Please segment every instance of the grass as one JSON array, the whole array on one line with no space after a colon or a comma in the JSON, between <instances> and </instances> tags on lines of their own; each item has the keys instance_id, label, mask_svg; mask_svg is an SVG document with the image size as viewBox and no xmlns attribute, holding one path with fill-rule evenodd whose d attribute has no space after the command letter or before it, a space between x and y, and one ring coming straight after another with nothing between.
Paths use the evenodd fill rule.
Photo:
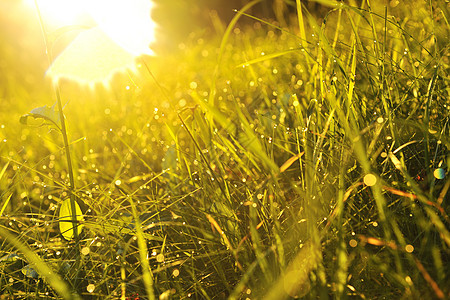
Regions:
<instances>
[{"instance_id":1,"label":"grass","mask_svg":"<svg viewBox=\"0 0 450 300\"><path fill-rule=\"evenodd\" d=\"M44 127L19 126L19 117L37 106L53 104L48 89L31 93L11 69L2 88L0 143L0 292L2 299L36 298L163 299L285 299L302 297L306 299L443 299L449 296L449 250L450 240L448 212L449 127L449 41L448 6L444 1L388 3L367 0L362 3L323 1L321 11L313 15L305 6L284 19L285 26L241 11L227 28L210 35L193 32L176 53L143 58L137 75L117 74L108 89L98 87L92 91L69 82L61 83L61 99L68 104L65 109L76 187L75 194L84 214L84 226L77 242L63 240L58 225L58 207L70 194L63 139L56 132Z\"/></svg>"}]
</instances>

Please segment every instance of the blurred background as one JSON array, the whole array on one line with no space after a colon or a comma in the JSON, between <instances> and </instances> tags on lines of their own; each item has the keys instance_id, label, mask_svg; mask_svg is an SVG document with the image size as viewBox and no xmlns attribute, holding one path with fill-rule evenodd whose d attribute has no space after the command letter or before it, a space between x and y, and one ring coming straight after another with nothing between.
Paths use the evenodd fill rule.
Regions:
<instances>
[{"instance_id":1,"label":"blurred background","mask_svg":"<svg viewBox=\"0 0 450 300\"><path fill-rule=\"evenodd\" d=\"M0 0L0 127L0 140L13 140L19 137L25 144L33 130L20 125L18 121L20 116L37 107L54 104L55 98L50 79L45 75L51 63L46 53L44 38L34 0ZM210 46L219 47L224 30L239 9L250 1L240 0L154 0L152 12L148 12L157 25L155 37L152 47L156 56L147 58L157 65L170 65L167 60L181 62L180 45L191 45L201 38ZM52 45L52 56L57 57L78 36L88 28L96 26L96 22L87 14L79 11L79 3L86 0L37 0L45 24L47 37ZM281 0L263 0L247 12L261 19L276 21L283 26L287 16L295 11L295 1ZM88 88L75 84L65 84L63 88L64 102L76 106L78 97L87 100L90 96ZM115 92L100 90L96 87L95 91L102 100L97 102L98 107L107 106L105 101ZM0 145L0 153L18 153L23 150L19 148L9 152L6 142ZM239 21L238 26L255 23L254 19L243 17ZM122 80L120 86L112 84L115 88L124 90L129 83ZM158 77L158 71L166 72L165 68L155 66L153 70ZM69 108L68 112L74 113L80 110ZM199 54L195 59L202 59ZM210 62L216 62L213 57ZM111 9L105 6L105 10Z\"/></svg>"},{"instance_id":2,"label":"blurred background","mask_svg":"<svg viewBox=\"0 0 450 300\"><path fill-rule=\"evenodd\" d=\"M221 33L217 25L217 21L222 22L225 27L236 14L235 10L238 10L251 1L241 0L189 0L191 1L175 0L166 1L164 0L155 0L155 8L152 14L152 18L160 25L160 28L158 40L164 45L168 45L169 50L173 44L183 40L189 33L201 30L207 34ZM289 0L264 0L251 8L248 13L263 19L272 19L276 18L281 19L281 15L286 15L289 11L293 12L295 8L295 1ZM253 20L243 18L243 22L248 22Z\"/></svg>"},{"instance_id":3,"label":"blurred background","mask_svg":"<svg viewBox=\"0 0 450 300\"><path fill-rule=\"evenodd\" d=\"M44 39L34 4L34 0L0 0L0 109L5 111L11 108L4 106L12 101L17 105L28 103L32 105L29 100L51 95L49 80L43 77L49 65L45 50ZM158 25L155 42L153 48L157 55L176 52L179 44L188 39L191 33L195 32L204 36L217 36L235 14L235 9L240 9L248 1L238 0L155 0L153 10L151 14L152 18ZM61 0L52 2L58 3L45 6L45 0L40 0L40 4L46 23L46 29L50 40L58 38L53 51L54 58L82 31L78 28L62 31L61 27L74 25L95 26L94 22L84 15L76 15L76 8L71 6L78 1ZM264 1L256 6L251 13L263 18L269 18L274 17L273 6L288 8L288 4L280 0ZM51 16L45 15L45 11L49 9ZM20 103L15 101L17 97L21 99Z\"/></svg>"},{"instance_id":4,"label":"blurred background","mask_svg":"<svg viewBox=\"0 0 450 300\"><path fill-rule=\"evenodd\" d=\"M28 93L40 93L45 86L43 76L49 64L45 50L44 40L33 0L0 0L0 94L3 99L18 93L20 88L26 89ZM245 1L235 0L230 1L216 0L193 0L189 1L175 0L156 0L151 14L153 19L158 23L157 40L154 46L158 54L175 51L178 44L187 39L190 33L196 31L201 31L207 34L213 34L214 30L212 26L211 17L217 14L224 25L235 15L234 9L239 9ZM69 25L84 24L92 24L90 20L83 19L71 20L65 14L70 13L73 9L70 5L70 1L61 1L65 3L53 9L63 9L60 16L53 14L53 19L46 18L47 33L58 32L58 28ZM64 41L59 40L54 55L56 56L80 31L63 33ZM14 87L13 91L7 87ZM75 24L70 24L73 20Z\"/></svg>"},{"instance_id":5,"label":"blurred background","mask_svg":"<svg viewBox=\"0 0 450 300\"><path fill-rule=\"evenodd\" d=\"M9 81L18 79L28 89L32 89L37 86L41 88L42 75L48 67L43 38L33 0L0 0L0 79L2 91ZM240 0L155 0L153 10L151 14L152 18L158 25L156 36L157 41L153 46L157 54L176 51L178 45L187 39L192 32L196 32L205 36L220 35L225 27L235 14L235 10L241 8L250 1ZM295 12L295 1L289 0L265 0L253 7L249 13L259 18L277 20L282 25L289 13ZM71 19L76 13L76 9L72 6L75 1L61 0L59 5L49 9L54 10L52 18L48 18L47 31L52 32L57 32L59 27L80 24L80 15L77 20ZM57 41L61 49L55 49L56 54L64 48L70 40L74 38L79 31L75 31L70 34L64 33L65 41ZM82 20L83 25L95 24L85 16ZM254 22L249 18L242 18L241 22ZM59 16L55 13L58 9L63 12Z\"/></svg>"},{"instance_id":6,"label":"blurred background","mask_svg":"<svg viewBox=\"0 0 450 300\"><path fill-rule=\"evenodd\" d=\"M34 0L0 0L0 83L2 91L9 81L18 79L31 92L36 85L41 90L42 76L49 64L46 54L41 30L36 11ZM220 37L229 22L236 15L236 11L251 1L238 0L154 0L151 15L152 19L157 23L156 41L152 46L157 55L177 51L178 45L187 40L193 32L204 37ZM42 10L49 10L52 17L45 16L48 33L59 34L57 46L54 50L54 56L64 49L67 45L81 30L74 30L61 32L60 27L72 25L94 26L95 24L88 16L79 14L76 6L79 1L65 0L56 1L50 0L38 0ZM286 26L290 15L295 14L295 0L264 0L251 8L247 13L262 19L275 21L281 26ZM303 1L309 11L320 11L320 5L311 1ZM255 22L250 18L244 17L238 22L242 24Z\"/></svg>"}]
</instances>

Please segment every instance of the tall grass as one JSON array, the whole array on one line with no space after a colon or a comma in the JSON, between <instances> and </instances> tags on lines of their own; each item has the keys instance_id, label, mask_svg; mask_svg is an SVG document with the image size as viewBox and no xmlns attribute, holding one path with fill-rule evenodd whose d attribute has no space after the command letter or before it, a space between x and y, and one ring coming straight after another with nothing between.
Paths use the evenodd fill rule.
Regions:
<instances>
[{"instance_id":1,"label":"tall grass","mask_svg":"<svg viewBox=\"0 0 450 300\"><path fill-rule=\"evenodd\" d=\"M322 8L316 12L297 6L294 14L286 17L286 26L240 11L221 37L207 37L194 32L177 53L157 58L143 58L139 75L117 75L108 89L83 90L74 83L61 84L61 99L71 99L66 110L76 180L85 220L79 241L66 242L58 233L57 212L61 200L69 197L63 147L47 128L18 127L17 120L27 109L13 104L14 90L23 83L12 80L3 88L8 96L1 111L0 150L1 232L8 232L1 240L0 291L6 298L57 298L75 292L83 298L118 299L150 298L169 299L288 299L292 298L421 299L449 297L448 264L450 238L448 212L449 167L448 6L444 1L416 2L345 1L318 1ZM48 272L65 280L59 288L51 284ZM81 249L81 259L76 261L77 249Z\"/></svg>"}]
</instances>

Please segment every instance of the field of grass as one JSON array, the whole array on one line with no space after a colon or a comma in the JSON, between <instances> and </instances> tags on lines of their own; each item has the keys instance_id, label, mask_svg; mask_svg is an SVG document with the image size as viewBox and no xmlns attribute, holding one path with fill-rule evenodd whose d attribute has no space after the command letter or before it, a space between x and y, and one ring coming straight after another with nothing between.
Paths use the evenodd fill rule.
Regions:
<instances>
[{"instance_id":1,"label":"field of grass","mask_svg":"<svg viewBox=\"0 0 450 300\"><path fill-rule=\"evenodd\" d=\"M449 1L322 1L317 12L298 7L276 21L245 14L245 6L228 25L215 18L210 32L194 32L173 52L140 58L138 74L116 74L107 88L100 85L90 88L66 81L60 85L72 165L69 169L61 131L46 125L50 120L29 118L29 125L20 124L20 117L37 107L52 106L57 99L48 82L17 75L16 70L1 69L0 120L0 299L9 299L313 299L444 299L450 296L449 168L450 164L449 37ZM70 199L77 201L83 215L81 232L73 236ZM0 46L3 62L13 58L14 53ZM70 212L64 222L60 209ZM288 5L297 6L301 1L290 1Z\"/></svg>"}]
</instances>

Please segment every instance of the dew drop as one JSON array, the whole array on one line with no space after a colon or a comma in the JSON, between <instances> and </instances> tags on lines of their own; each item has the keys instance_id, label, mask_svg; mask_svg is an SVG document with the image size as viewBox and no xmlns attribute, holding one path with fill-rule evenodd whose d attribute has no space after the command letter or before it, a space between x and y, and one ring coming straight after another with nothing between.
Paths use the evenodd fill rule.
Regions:
<instances>
[{"instance_id":1,"label":"dew drop","mask_svg":"<svg viewBox=\"0 0 450 300\"><path fill-rule=\"evenodd\" d=\"M442 168L438 168L434 170L433 174L436 179L441 179L445 178L445 170Z\"/></svg>"},{"instance_id":2,"label":"dew drop","mask_svg":"<svg viewBox=\"0 0 450 300\"><path fill-rule=\"evenodd\" d=\"M164 255L162 254L158 254L156 257L157 262L161 262L160 263L164 261Z\"/></svg>"},{"instance_id":3,"label":"dew drop","mask_svg":"<svg viewBox=\"0 0 450 300\"><path fill-rule=\"evenodd\" d=\"M178 277L180 273L181 272L177 269L174 269L172 274L174 277Z\"/></svg>"},{"instance_id":4,"label":"dew drop","mask_svg":"<svg viewBox=\"0 0 450 300\"><path fill-rule=\"evenodd\" d=\"M363 181L364 179L364 183L368 186L374 186L376 183L377 179L375 175L370 173L366 175L365 174Z\"/></svg>"},{"instance_id":5,"label":"dew drop","mask_svg":"<svg viewBox=\"0 0 450 300\"><path fill-rule=\"evenodd\" d=\"M411 245L409 244L405 246L405 248L406 252L411 253L414 251L414 247Z\"/></svg>"},{"instance_id":6,"label":"dew drop","mask_svg":"<svg viewBox=\"0 0 450 300\"><path fill-rule=\"evenodd\" d=\"M93 284L89 284L86 289L87 289L88 292L91 293L95 290L95 285Z\"/></svg>"},{"instance_id":7,"label":"dew drop","mask_svg":"<svg viewBox=\"0 0 450 300\"><path fill-rule=\"evenodd\" d=\"M88 247L83 247L81 251L81 254L85 255L85 256L89 254L90 252L90 248Z\"/></svg>"}]
</instances>

